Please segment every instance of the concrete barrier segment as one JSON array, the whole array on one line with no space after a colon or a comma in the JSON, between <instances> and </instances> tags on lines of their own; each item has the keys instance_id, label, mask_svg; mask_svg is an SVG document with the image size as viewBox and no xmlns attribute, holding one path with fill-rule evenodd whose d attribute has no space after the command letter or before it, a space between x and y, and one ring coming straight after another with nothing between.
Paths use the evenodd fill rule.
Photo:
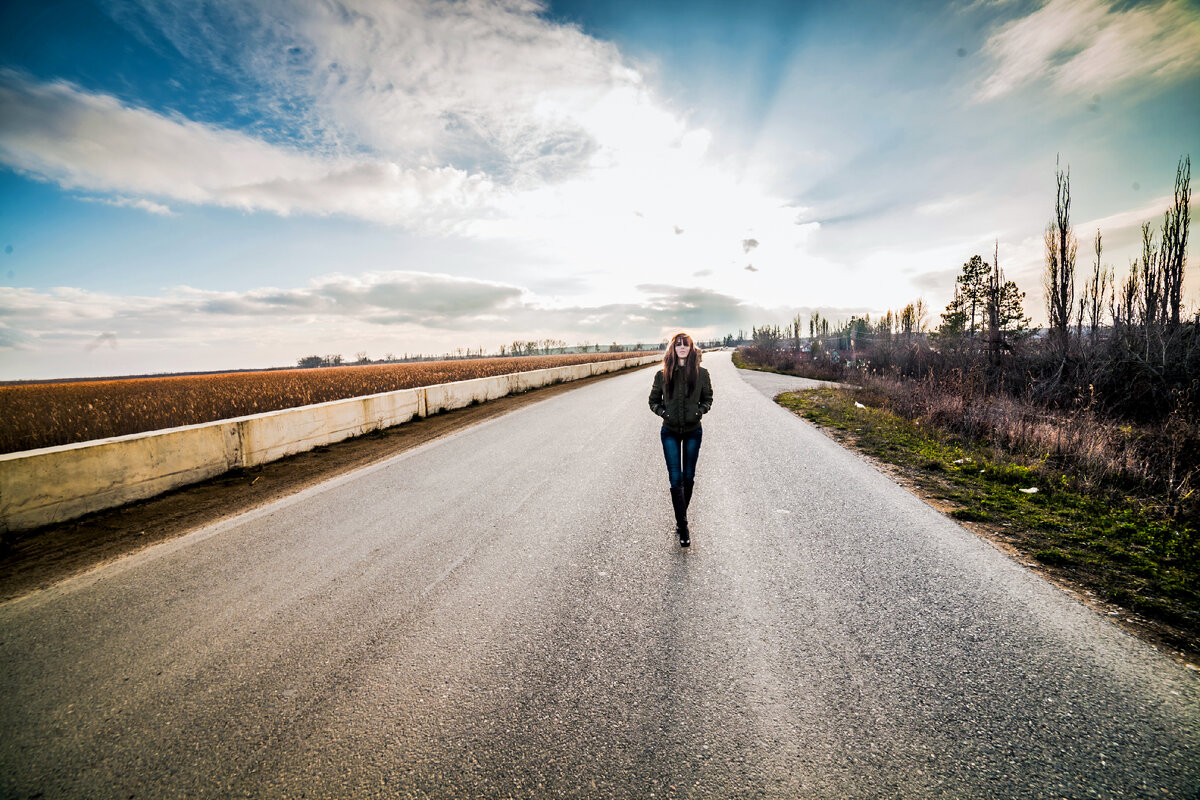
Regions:
<instances>
[{"instance_id":1,"label":"concrete barrier segment","mask_svg":"<svg viewBox=\"0 0 1200 800\"><path fill-rule=\"evenodd\" d=\"M75 518L83 514L151 497L176 487L202 481L228 471L240 461L238 427L229 420L10 454L0 455L0 531L22 530Z\"/></svg>"},{"instance_id":2,"label":"concrete barrier segment","mask_svg":"<svg viewBox=\"0 0 1200 800\"><path fill-rule=\"evenodd\" d=\"M419 414L418 390L409 389L368 396L340 400L243 417L236 420L241 448L241 460L237 466L254 466L366 433L406 422Z\"/></svg>"},{"instance_id":3,"label":"concrete barrier segment","mask_svg":"<svg viewBox=\"0 0 1200 800\"><path fill-rule=\"evenodd\" d=\"M317 447L434 414L553 384L653 363L662 357L654 354L623 359L535 370L346 399L218 421L42 449L0 455L0 532L17 531L69 520L84 514L147 498L169 490L214 477L234 468L254 466Z\"/></svg>"}]
</instances>

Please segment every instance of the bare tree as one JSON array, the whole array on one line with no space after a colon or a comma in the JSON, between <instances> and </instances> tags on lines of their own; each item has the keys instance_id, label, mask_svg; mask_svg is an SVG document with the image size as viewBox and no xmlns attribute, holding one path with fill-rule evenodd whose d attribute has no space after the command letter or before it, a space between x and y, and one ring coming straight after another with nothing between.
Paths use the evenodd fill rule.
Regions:
<instances>
[{"instance_id":1,"label":"bare tree","mask_svg":"<svg viewBox=\"0 0 1200 800\"><path fill-rule=\"evenodd\" d=\"M1155 242L1150 223L1146 222L1142 225L1143 253L1140 264L1141 304L1141 323L1148 330L1157 326L1162 319L1163 304L1162 279L1157 246Z\"/></svg>"},{"instance_id":2,"label":"bare tree","mask_svg":"<svg viewBox=\"0 0 1200 800\"><path fill-rule=\"evenodd\" d=\"M916 330L916 315L914 303L909 303L899 312L898 319L898 323L900 335L907 341L911 341L914 338Z\"/></svg>"},{"instance_id":3,"label":"bare tree","mask_svg":"<svg viewBox=\"0 0 1200 800\"><path fill-rule=\"evenodd\" d=\"M1069 166L1065 172L1056 167L1056 181L1057 187L1054 219L1049 223L1045 235L1047 269L1045 277L1046 299L1051 340L1065 357L1069 343L1069 329L1074 303L1074 273L1078 241L1073 233L1070 222L1070 189Z\"/></svg>"},{"instance_id":4,"label":"bare tree","mask_svg":"<svg viewBox=\"0 0 1200 800\"><path fill-rule=\"evenodd\" d=\"M752 328L752 334L754 346L764 353L773 353L779 348L780 344L784 337L784 333L778 325L763 325L765 326Z\"/></svg>"},{"instance_id":5,"label":"bare tree","mask_svg":"<svg viewBox=\"0 0 1200 800\"><path fill-rule=\"evenodd\" d=\"M790 344L791 350L795 353L800 352L802 333L801 317L798 313L793 319L789 331L789 336L791 340Z\"/></svg>"},{"instance_id":6,"label":"bare tree","mask_svg":"<svg viewBox=\"0 0 1200 800\"><path fill-rule=\"evenodd\" d=\"M1122 286L1121 293L1114 301L1111 308L1111 313L1114 323L1114 328L1121 329L1127 329L1137 324L1139 299L1141 295L1138 267L1138 263L1135 259L1130 265L1128 275Z\"/></svg>"},{"instance_id":7,"label":"bare tree","mask_svg":"<svg viewBox=\"0 0 1200 800\"><path fill-rule=\"evenodd\" d=\"M1087 308L1089 331L1089 340L1095 341L1103 319L1103 312L1105 300L1111 298L1113 286L1113 275L1111 269L1105 270L1101 264L1102 246L1102 239L1101 232L1097 230L1094 243L1095 260L1091 279L1085 284L1084 295L1087 300Z\"/></svg>"},{"instance_id":8,"label":"bare tree","mask_svg":"<svg viewBox=\"0 0 1200 800\"><path fill-rule=\"evenodd\" d=\"M1190 156L1186 156L1179 161L1175 183L1173 205L1164 215L1160 255L1162 287L1166 321L1172 329L1178 328L1180 324L1183 279L1185 270L1187 241L1190 218Z\"/></svg>"},{"instance_id":9,"label":"bare tree","mask_svg":"<svg viewBox=\"0 0 1200 800\"><path fill-rule=\"evenodd\" d=\"M914 302L915 329L918 334L927 332L928 328L928 310L925 302L923 298L919 298Z\"/></svg>"},{"instance_id":10,"label":"bare tree","mask_svg":"<svg viewBox=\"0 0 1200 800\"><path fill-rule=\"evenodd\" d=\"M998 262L998 239L994 243L994 251L992 268L987 278L985 292L985 305L988 333L989 353L993 364L999 363L1002 349L1002 338L1000 321L1001 307L1001 288L1004 282L1003 275Z\"/></svg>"},{"instance_id":11,"label":"bare tree","mask_svg":"<svg viewBox=\"0 0 1200 800\"><path fill-rule=\"evenodd\" d=\"M918 298L915 302L907 304L898 314L896 323L898 327L900 335L909 340L920 334L926 333L928 328L927 309L923 298Z\"/></svg>"}]
</instances>

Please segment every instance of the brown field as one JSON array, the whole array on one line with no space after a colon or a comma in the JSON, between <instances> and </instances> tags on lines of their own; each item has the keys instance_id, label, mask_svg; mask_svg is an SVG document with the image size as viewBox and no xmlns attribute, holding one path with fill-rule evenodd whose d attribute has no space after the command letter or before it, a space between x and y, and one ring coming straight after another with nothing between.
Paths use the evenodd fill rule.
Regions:
<instances>
[{"instance_id":1,"label":"brown field","mask_svg":"<svg viewBox=\"0 0 1200 800\"><path fill-rule=\"evenodd\" d=\"M449 382L597 361L632 357L632 353L592 353L338 367L192 376L167 376L147 378L0 386L0 453L14 452L225 419L347 398Z\"/></svg>"}]
</instances>

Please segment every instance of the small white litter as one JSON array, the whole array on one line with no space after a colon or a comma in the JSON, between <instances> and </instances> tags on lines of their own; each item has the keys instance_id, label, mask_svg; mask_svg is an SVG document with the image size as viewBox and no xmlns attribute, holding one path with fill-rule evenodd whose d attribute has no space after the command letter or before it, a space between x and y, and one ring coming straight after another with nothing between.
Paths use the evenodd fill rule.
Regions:
<instances>
[{"instance_id":1,"label":"small white litter","mask_svg":"<svg viewBox=\"0 0 1200 800\"><path fill-rule=\"evenodd\" d=\"M857 401L855 401L855 407L860 408L865 408L867 407L863 404Z\"/></svg>"},{"instance_id":2,"label":"small white litter","mask_svg":"<svg viewBox=\"0 0 1200 800\"><path fill-rule=\"evenodd\" d=\"M1028 494L1033 494L1038 493L1039 489L1036 487L1031 487L1029 488L1023 488L1019 489L1020 492Z\"/></svg>"}]
</instances>

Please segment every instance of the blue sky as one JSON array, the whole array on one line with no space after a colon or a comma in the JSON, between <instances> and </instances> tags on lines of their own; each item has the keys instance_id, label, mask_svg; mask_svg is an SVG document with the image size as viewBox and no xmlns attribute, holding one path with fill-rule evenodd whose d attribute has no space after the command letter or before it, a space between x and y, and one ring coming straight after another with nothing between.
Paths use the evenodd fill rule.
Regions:
<instances>
[{"instance_id":1,"label":"blue sky","mask_svg":"<svg viewBox=\"0 0 1200 800\"><path fill-rule=\"evenodd\" d=\"M286 365L310 353L440 353L547 337L571 343L658 341L680 327L706 337L809 315L877 314L923 297L935 322L962 262L999 244L1001 266L1027 292L1026 311L1041 320L1042 232L1053 211L1055 160L1070 166L1082 277L1096 228L1105 236L1104 261L1122 277L1137 254L1140 223L1162 219L1180 156L1200 154L1200 8L1193 2L975 0L971 2L489 2L67 0L0 7L0 380ZM1194 265L1184 283L1190 307L1200 302Z\"/></svg>"}]
</instances>

